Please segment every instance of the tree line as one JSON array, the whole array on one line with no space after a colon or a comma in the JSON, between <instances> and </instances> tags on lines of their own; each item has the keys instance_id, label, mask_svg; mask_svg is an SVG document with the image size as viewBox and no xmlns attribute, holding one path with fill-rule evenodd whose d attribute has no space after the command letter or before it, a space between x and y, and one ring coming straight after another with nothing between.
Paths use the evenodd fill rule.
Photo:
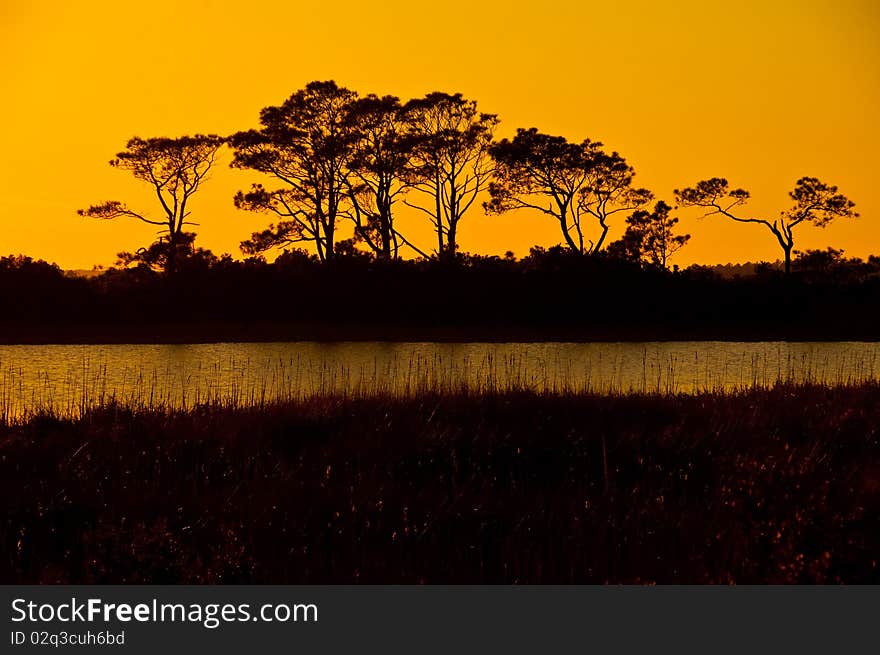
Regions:
<instances>
[{"instance_id":1,"label":"tree line","mask_svg":"<svg viewBox=\"0 0 880 655\"><path fill-rule=\"evenodd\" d=\"M198 251L194 244L193 196L201 189L223 146L232 148L232 167L261 173L261 179L233 196L236 208L270 216L269 225L241 243L241 252L254 257L273 249L308 246L321 262L330 263L340 256L360 252L378 260L395 260L405 255L451 262L459 256L458 236L462 220L477 206L493 216L524 209L539 211L557 224L564 250L586 258L600 253L665 269L691 236L679 233L673 206L634 184L635 170L623 156L588 138L578 143L531 128L519 128L512 138L495 139L499 117L479 110L477 103L458 94L435 92L404 102L395 96L360 95L331 81L315 81L300 89L279 105L262 109L258 127L226 136L200 134L175 138L132 138L110 163L152 187L159 206L156 214L138 211L115 199L79 210L78 215L101 219L131 218L159 228L157 239L145 249L118 255L122 264L141 264L171 273ZM813 177L798 178L790 194L791 204L774 218L743 213L750 192L730 186L726 178L714 177L674 191L675 207L695 207L740 223L753 223L767 229L782 250L785 273L791 270L796 227L804 223L824 228L836 218L856 218L855 204L833 186ZM396 217L401 204L425 216L433 228L434 244L415 243ZM625 215L625 234L611 243L607 237L613 220Z\"/></svg>"}]
</instances>

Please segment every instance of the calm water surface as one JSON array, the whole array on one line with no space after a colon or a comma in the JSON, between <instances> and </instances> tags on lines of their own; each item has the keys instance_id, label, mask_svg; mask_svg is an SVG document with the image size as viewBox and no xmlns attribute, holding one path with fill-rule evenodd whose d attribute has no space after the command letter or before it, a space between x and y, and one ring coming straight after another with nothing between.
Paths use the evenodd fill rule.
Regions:
<instances>
[{"instance_id":1,"label":"calm water surface","mask_svg":"<svg viewBox=\"0 0 880 655\"><path fill-rule=\"evenodd\" d=\"M880 344L856 342L806 343L776 342L521 343L328 343L296 342L163 345L76 345L0 346L0 412L7 416L39 408L74 414L86 406L114 399L133 404L186 406L205 401L256 403L328 393L364 394L381 393L406 394L428 389L447 391L466 387L473 390L520 388L559 390L692 392L707 389L733 389L785 381L808 381L837 384L877 378L880 373Z\"/></svg>"}]
</instances>

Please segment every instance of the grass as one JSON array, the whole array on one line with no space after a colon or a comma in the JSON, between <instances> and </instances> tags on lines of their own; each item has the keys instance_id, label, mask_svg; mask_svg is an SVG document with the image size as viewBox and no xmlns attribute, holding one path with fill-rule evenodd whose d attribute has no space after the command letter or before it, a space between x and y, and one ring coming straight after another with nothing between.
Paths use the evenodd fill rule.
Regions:
<instances>
[{"instance_id":1,"label":"grass","mask_svg":"<svg viewBox=\"0 0 880 655\"><path fill-rule=\"evenodd\" d=\"M9 583L875 583L880 581L880 385L867 383L849 386L785 385L727 393L611 395L514 391L357 397L312 397L255 407L203 404L188 409L128 408L112 402L67 419L44 413L0 427L0 489L5 506L0 529L0 582Z\"/></svg>"},{"instance_id":2,"label":"grass","mask_svg":"<svg viewBox=\"0 0 880 655\"><path fill-rule=\"evenodd\" d=\"M0 347L0 423L17 423L33 415L48 414L73 418L111 404L152 411L184 410L195 406L262 407L329 396L352 399L395 396L415 398L432 394L454 395L497 394L524 391L555 395L614 394L661 394L726 392L784 384L847 386L880 381L880 346L867 343L800 344L796 343L704 343L651 343L637 344L393 344L225 344L173 346L128 345L35 347L31 346Z\"/></svg>"}]
</instances>

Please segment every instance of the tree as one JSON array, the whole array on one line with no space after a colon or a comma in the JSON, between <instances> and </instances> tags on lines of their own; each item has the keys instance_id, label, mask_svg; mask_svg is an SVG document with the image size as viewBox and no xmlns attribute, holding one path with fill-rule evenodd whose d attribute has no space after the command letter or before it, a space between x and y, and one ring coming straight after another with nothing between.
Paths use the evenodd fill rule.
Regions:
<instances>
[{"instance_id":1,"label":"tree","mask_svg":"<svg viewBox=\"0 0 880 655\"><path fill-rule=\"evenodd\" d=\"M844 250L830 247L823 249L809 249L803 252L799 251L793 252L796 256L793 262L793 266L797 269L804 271L826 274L845 263Z\"/></svg>"},{"instance_id":2,"label":"tree","mask_svg":"<svg viewBox=\"0 0 880 655\"><path fill-rule=\"evenodd\" d=\"M653 194L645 188L633 188L634 169L617 152L607 153L601 150L601 143L585 141L583 146L587 154L587 180L578 193L578 206L582 215L590 215L599 223L600 233L595 243L591 243L590 252L594 254L601 251L610 227L609 218L616 213L634 210L649 202L653 198Z\"/></svg>"},{"instance_id":3,"label":"tree","mask_svg":"<svg viewBox=\"0 0 880 655\"><path fill-rule=\"evenodd\" d=\"M620 240L609 245L609 251L624 258L645 262L656 267L667 268L669 259L691 239L689 234L679 235L675 234L675 227L680 219L668 216L672 208L665 202L659 200L652 211L640 210L633 212L627 219L627 229Z\"/></svg>"},{"instance_id":4,"label":"tree","mask_svg":"<svg viewBox=\"0 0 880 655\"><path fill-rule=\"evenodd\" d=\"M479 112L475 101L467 100L460 94L433 92L422 98L409 101L404 108L415 142L410 163L412 176L411 188L424 195L425 203L421 204L404 200L407 205L421 211L430 217L437 237L437 256L441 258L454 257L458 247L457 240L460 221L482 191L486 189L493 171L493 164L488 152L498 120L496 115Z\"/></svg>"},{"instance_id":5,"label":"tree","mask_svg":"<svg viewBox=\"0 0 880 655\"><path fill-rule=\"evenodd\" d=\"M164 269L172 273L182 257L191 251L194 235L184 231L185 226L198 224L188 220L191 214L191 200L206 178L225 139L215 135L197 135L175 138L133 138L128 141L125 151L119 153L109 162L111 166L130 171L136 179L152 185L165 218L150 218L145 214L133 210L120 201L112 200L77 211L78 215L107 220L123 217L129 217L160 228L158 240L149 248L166 251L162 257Z\"/></svg>"},{"instance_id":6,"label":"tree","mask_svg":"<svg viewBox=\"0 0 880 655\"><path fill-rule=\"evenodd\" d=\"M254 183L249 192L239 192L235 197L235 206L241 209L273 214L282 219L241 244L244 253L255 254L272 248L304 242L313 244L321 261L331 262L334 257L339 219L351 218L348 163L354 149L356 134L349 120L349 108L358 95L332 81L311 83L288 98L282 105L263 108L260 115L261 129L234 134L230 139L234 152L233 167L254 169L271 177L284 186L275 190L267 190L262 184Z\"/></svg>"},{"instance_id":7,"label":"tree","mask_svg":"<svg viewBox=\"0 0 880 655\"><path fill-rule=\"evenodd\" d=\"M632 188L633 171L617 153L606 154L601 148L602 144L588 139L578 144L568 142L564 137L540 133L536 128L520 129L512 140L504 139L492 146L490 152L496 164L494 181L489 185L490 201L484 204L487 213L499 214L516 209L534 209L552 217L558 222L565 242L571 250L580 254L592 254L602 249L609 227L608 218L617 212L635 209L651 199L651 192ZM601 232L595 243L586 239L584 222L588 217L598 220Z\"/></svg>"},{"instance_id":8,"label":"tree","mask_svg":"<svg viewBox=\"0 0 880 655\"><path fill-rule=\"evenodd\" d=\"M348 121L356 136L348 167L351 172L347 179L355 224L355 237L365 243L379 258L387 259L397 258L401 245L407 245L423 256L427 256L400 233L394 223L393 205L409 187L412 177L410 161L416 140L399 99L393 96L379 97L371 94L352 103L348 109Z\"/></svg>"},{"instance_id":9,"label":"tree","mask_svg":"<svg viewBox=\"0 0 880 655\"><path fill-rule=\"evenodd\" d=\"M814 177L801 177L789 195L793 202L791 207L781 212L779 218L771 221L765 218L747 217L732 211L737 207L745 204L751 195L744 189L730 189L727 180L723 178L713 178L698 182L695 186L675 191L675 197L680 205L707 209L706 216L721 214L739 223L753 223L765 226L774 236L784 252L785 273L789 274L791 270L791 256L794 246L794 228L803 223L823 228L839 217L858 217L854 210L855 204L839 192L837 187L826 184Z\"/></svg>"},{"instance_id":10,"label":"tree","mask_svg":"<svg viewBox=\"0 0 880 655\"><path fill-rule=\"evenodd\" d=\"M196 236L193 232L183 232L177 238L175 242L171 243L166 235L160 236L154 243L147 247L139 249L133 253L127 252L120 252L117 256L117 264L127 267L132 266L144 266L153 270L179 270L184 266L190 269L195 265L207 266L216 263L217 257L209 250L195 247L194 243Z\"/></svg>"}]
</instances>

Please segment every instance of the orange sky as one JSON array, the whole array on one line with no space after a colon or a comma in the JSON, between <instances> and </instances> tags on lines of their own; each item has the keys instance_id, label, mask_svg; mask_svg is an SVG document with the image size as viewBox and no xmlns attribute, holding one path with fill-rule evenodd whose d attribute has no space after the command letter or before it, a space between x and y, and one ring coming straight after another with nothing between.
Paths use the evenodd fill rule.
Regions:
<instances>
[{"instance_id":1,"label":"orange sky","mask_svg":"<svg viewBox=\"0 0 880 655\"><path fill-rule=\"evenodd\" d=\"M153 0L149 2L0 0L0 58L2 65L0 188L1 253L27 253L73 269L113 263L116 252L150 243L152 227L133 221L101 222L78 217L75 209L106 199L120 199L139 209L156 210L147 188L106 163L133 136L173 136L196 132L229 133L256 125L259 108L279 102L312 79L333 79L360 92L392 93L406 99L432 90L459 91L501 117L500 136L531 126L575 140L591 137L622 153L637 168L637 182L670 201L673 189L718 174L753 192L752 212L774 214L786 204L788 190L800 175L813 175L836 185L856 202L861 219L798 232L796 247L841 247L856 257L880 252L880 201L877 193L876 160L880 147L880 4L874 0L673 1L570 1L548 2L448 0L438 4L391 0L376 3L251 0L247 2ZM228 152L193 207L202 246L239 255L238 242L269 221L266 217L234 209L231 196L255 175L228 169ZM699 218L688 209L680 223L693 239L675 260L681 264L777 258L774 238L759 227ZM472 252L525 254L531 244L553 245L561 240L551 220L524 212L488 218L476 206L459 227L461 247ZM405 233L424 245L433 243L425 217L401 212Z\"/></svg>"}]
</instances>

